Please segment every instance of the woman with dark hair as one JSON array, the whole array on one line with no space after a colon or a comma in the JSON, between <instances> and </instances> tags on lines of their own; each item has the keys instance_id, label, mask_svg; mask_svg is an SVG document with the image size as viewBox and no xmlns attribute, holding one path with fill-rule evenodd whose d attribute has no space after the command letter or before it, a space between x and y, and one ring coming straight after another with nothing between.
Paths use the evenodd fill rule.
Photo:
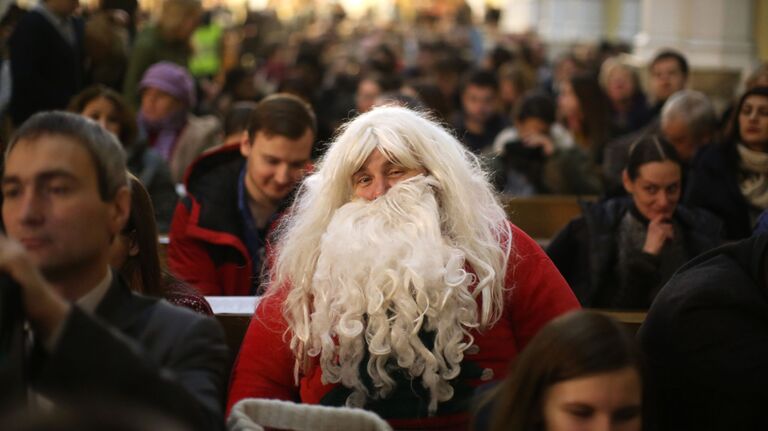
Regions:
<instances>
[{"instance_id":1,"label":"woman with dark hair","mask_svg":"<svg viewBox=\"0 0 768 431\"><path fill-rule=\"evenodd\" d=\"M77 113L92 119L117 136L126 151L128 169L145 184L155 205L155 219L159 228L163 232L167 232L170 226L170 222L178 198L167 164L158 153L147 146L146 142L138 140L138 129L135 115L120 94L102 85L94 85L84 90L73 98L70 102L69 111Z\"/></svg>"},{"instance_id":2,"label":"woman with dark hair","mask_svg":"<svg viewBox=\"0 0 768 431\"><path fill-rule=\"evenodd\" d=\"M600 429L638 431L642 430L644 386L640 352L626 329L609 317L594 311L574 311L553 320L542 328L512 365L509 376L480 402L476 424L476 429L528 431L552 431L580 429L596 429L595 425L601 424Z\"/></svg>"},{"instance_id":3,"label":"woman with dark hair","mask_svg":"<svg viewBox=\"0 0 768 431\"><path fill-rule=\"evenodd\" d=\"M661 287L681 265L693 257L719 244L721 223L707 212L678 205L681 194L681 162L673 146L661 137L650 135L639 140L630 149L628 164L623 173L623 185L629 195L597 203L584 203L580 217L573 220L557 235L547 248L547 252L569 284L584 307L627 309L647 309Z\"/></svg>"},{"instance_id":4,"label":"woman with dark hair","mask_svg":"<svg viewBox=\"0 0 768 431\"><path fill-rule=\"evenodd\" d=\"M734 240L748 237L760 213L768 207L768 87L756 87L744 93L732 115L722 143L706 146L700 149L693 162L684 201L687 205L701 207L717 215L723 220L727 239Z\"/></svg>"},{"instance_id":5,"label":"woman with dark hair","mask_svg":"<svg viewBox=\"0 0 768 431\"><path fill-rule=\"evenodd\" d=\"M163 269L159 258L157 229L152 216L153 206L149 195L139 179L129 174L131 190L131 209L129 219L122 231L113 241L110 251L111 266L120 272L128 283L130 289L145 295L164 298L173 304L186 307L203 314L212 315L211 309L204 297Z\"/></svg>"},{"instance_id":6,"label":"woman with dark hair","mask_svg":"<svg viewBox=\"0 0 768 431\"><path fill-rule=\"evenodd\" d=\"M576 143L583 149L589 152L594 162L600 165L604 146L614 134L611 128L610 102L600 86L595 76L591 73L581 72L562 82L560 86L558 100L558 116L571 133Z\"/></svg>"}]
</instances>

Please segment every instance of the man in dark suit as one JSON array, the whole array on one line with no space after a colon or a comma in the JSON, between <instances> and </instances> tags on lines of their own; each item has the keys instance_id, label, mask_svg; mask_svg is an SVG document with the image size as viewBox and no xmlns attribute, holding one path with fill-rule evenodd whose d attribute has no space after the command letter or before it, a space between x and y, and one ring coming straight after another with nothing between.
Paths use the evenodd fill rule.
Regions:
<instances>
[{"instance_id":1,"label":"man in dark suit","mask_svg":"<svg viewBox=\"0 0 768 431\"><path fill-rule=\"evenodd\" d=\"M116 138L93 122L72 114L57 112L46 112L35 115L25 122L8 144L2 183L3 202L2 215L8 237L0 237L0 271L9 274L20 286L24 312L32 328L35 342L26 366L34 403L44 399L57 405L109 400L119 405L137 406L164 414L183 422L192 429L207 430L223 429L222 403L228 355L221 330L215 320L130 291L119 277L109 269L109 246L129 217L130 198L124 157Z\"/></svg>"},{"instance_id":2,"label":"man in dark suit","mask_svg":"<svg viewBox=\"0 0 768 431\"><path fill-rule=\"evenodd\" d=\"M45 0L22 17L9 41L11 64L12 90L9 111L14 124L18 126L35 113L44 110L65 109L71 97L79 92L83 85L84 65L84 24L80 18L72 16L78 6L78 0Z\"/></svg>"}]
</instances>

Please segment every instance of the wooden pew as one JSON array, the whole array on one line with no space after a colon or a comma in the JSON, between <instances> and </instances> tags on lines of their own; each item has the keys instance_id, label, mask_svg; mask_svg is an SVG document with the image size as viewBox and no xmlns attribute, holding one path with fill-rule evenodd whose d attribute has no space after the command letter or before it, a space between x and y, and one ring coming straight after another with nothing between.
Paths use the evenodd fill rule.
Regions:
<instances>
[{"instance_id":1,"label":"wooden pew","mask_svg":"<svg viewBox=\"0 0 768 431\"><path fill-rule=\"evenodd\" d=\"M622 324L633 337L635 336L638 330L646 318L647 312L638 310L620 310L598 309L592 309L592 311L599 312L613 318Z\"/></svg>"},{"instance_id":2,"label":"wooden pew","mask_svg":"<svg viewBox=\"0 0 768 431\"><path fill-rule=\"evenodd\" d=\"M516 197L506 196L501 199L509 220L533 238L542 246L546 246L553 237L571 220L581 214L580 202L587 201L595 201L598 197L592 196L539 195L528 197Z\"/></svg>"}]
</instances>

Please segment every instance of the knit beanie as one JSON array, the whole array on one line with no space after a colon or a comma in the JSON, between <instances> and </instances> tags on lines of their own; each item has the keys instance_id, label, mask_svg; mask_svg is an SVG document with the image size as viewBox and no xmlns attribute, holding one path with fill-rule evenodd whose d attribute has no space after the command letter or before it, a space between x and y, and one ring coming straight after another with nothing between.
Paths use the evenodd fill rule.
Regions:
<instances>
[{"instance_id":1,"label":"knit beanie","mask_svg":"<svg viewBox=\"0 0 768 431\"><path fill-rule=\"evenodd\" d=\"M196 102L195 87L193 78L185 68L174 63L168 62L160 62L154 64L146 70L139 85L141 91L149 87L161 90L171 95L186 105L190 109L194 107Z\"/></svg>"}]
</instances>

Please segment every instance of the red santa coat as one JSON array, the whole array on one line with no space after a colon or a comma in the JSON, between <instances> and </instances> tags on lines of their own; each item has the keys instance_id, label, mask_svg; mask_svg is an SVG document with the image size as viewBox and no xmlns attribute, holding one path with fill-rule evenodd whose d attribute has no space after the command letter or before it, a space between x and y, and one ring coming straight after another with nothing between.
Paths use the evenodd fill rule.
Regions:
<instances>
[{"instance_id":1,"label":"red santa coat","mask_svg":"<svg viewBox=\"0 0 768 431\"><path fill-rule=\"evenodd\" d=\"M475 348L465 354L462 369L467 364L482 370L482 378L470 378L465 381L472 388L489 381L502 380L507 374L510 363L545 324L555 317L581 306L554 265L537 243L517 227L513 226L513 256L509 261L505 278L505 303L501 319L490 328L482 332L472 331ZM313 362L306 374L301 375L297 386L294 379L295 358L289 346L290 335L282 311L285 294L266 297L260 304L249 326L232 373L227 408L244 398L263 398L287 400L305 403L317 404L338 385L321 383L322 370L317 362ZM466 410L432 417L400 418L383 417L396 429L467 429L469 416Z\"/></svg>"}]
</instances>

